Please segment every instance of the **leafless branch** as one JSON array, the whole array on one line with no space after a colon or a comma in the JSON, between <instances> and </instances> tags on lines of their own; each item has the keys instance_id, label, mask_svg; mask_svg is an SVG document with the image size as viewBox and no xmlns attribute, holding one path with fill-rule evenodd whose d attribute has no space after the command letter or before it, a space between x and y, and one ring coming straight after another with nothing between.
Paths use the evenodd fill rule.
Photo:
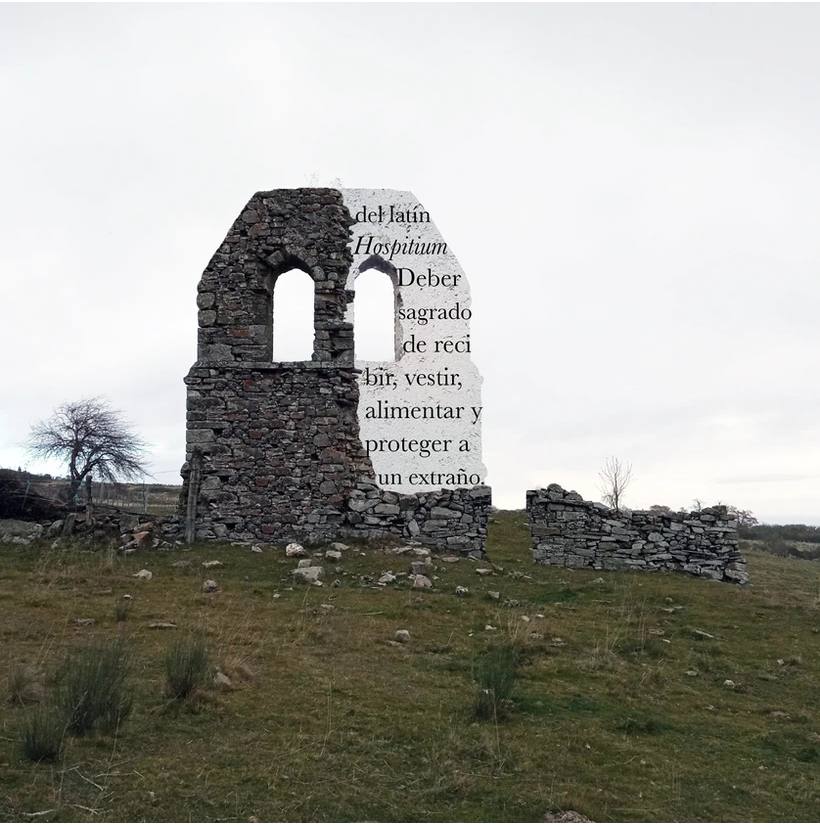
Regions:
<instances>
[{"instance_id":1,"label":"leafless branch","mask_svg":"<svg viewBox=\"0 0 820 825\"><path fill-rule=\"evenodd\" d=\"M56 458L67 462L73 494L88 475L113 483L120 479L128 480L147 475L144 455L145 443L132 432L119 411L113 410L105 399L91 398L60 405L49 418L32 426L28 442L28 449L32 454L41 458Z\"/></svg>"},{"instance_id":2,"label":"leafless branch","mask_svg":"<svg viewBox=\"0 0 820 825\"><path fill-rule=\"evenodd\" d=\"M632 480L632 466L616 457L608 457L599 473L601 481L601 492L604 503L617 511L620 508L624 492Z\"/></svg>"}]
</instances>

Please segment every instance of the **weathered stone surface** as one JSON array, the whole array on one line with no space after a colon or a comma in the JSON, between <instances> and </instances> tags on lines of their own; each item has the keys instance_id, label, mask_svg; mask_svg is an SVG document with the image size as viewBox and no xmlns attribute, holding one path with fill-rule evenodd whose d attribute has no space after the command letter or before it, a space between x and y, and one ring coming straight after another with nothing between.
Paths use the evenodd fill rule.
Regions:
<instances>
[{"instance_id":1,"label":"weathered stone surface","mask_svg":"<svg viewBox=\"0 0 820 825\"><path fill-rule=\"evenodd\" d=\"M681 571L712 580L745 584L748 580L745 561L738 549L737 523L722 505L691 513L640 511L621 513L584 500L574 491L568 492L555 483L546 488L527 491L527 504L534 559L538 563L568 567L588 567L607 570L664 570Z\"/></svg>"}]
</instances>

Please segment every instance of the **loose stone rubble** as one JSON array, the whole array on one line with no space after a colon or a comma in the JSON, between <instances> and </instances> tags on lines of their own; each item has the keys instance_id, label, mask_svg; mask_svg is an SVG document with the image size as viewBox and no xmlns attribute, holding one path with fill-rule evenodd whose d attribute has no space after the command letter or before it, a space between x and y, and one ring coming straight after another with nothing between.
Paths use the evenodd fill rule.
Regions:
<instances>
[{"instance_id":1,"label":"loose stone rubble","mask_svg":"<svg viewBox=\"0 0 820 825\"><path fill-rule=\"evenodd\" d=\"M527 505L534 560L539 563L574 568L588 567L609 570L625 569L681 571L710 579L744 584L749 582L745 561L738 549L737 521L729 516L725 507L717 506L690 513L658 513L646 511L617 512L601 504L586 501L575 491L566 491L558 484L551 484L545 489L527 491Z\"/></svg>"}]
</instances>

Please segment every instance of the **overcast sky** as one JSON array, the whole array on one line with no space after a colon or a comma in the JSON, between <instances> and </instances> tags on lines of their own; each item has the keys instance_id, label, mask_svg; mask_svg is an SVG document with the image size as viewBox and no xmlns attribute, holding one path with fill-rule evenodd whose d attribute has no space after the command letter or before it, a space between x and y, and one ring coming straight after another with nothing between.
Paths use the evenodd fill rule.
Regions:
<instances>
[{"instance_id":1,"label":"overcast sky","mask_svg":"<svg viewBox=\"0 0 820 825\"><path fill-rule=\"evenodd\" d=\"M693 497L751 508L763 520L820 522L820 59L818 6L178 6L0 6L0 367L0 465L41 469L20 447L30 424L64 400L104 394L152 445L151 462L158 481L176 482L184 454L184 376L195 358L197 279L244 203L259 189L313 185L410 189L424 205L462 264L472 287L474 359L484 376L484 458L497 505L523 508L525 489L555 481L598 499L597 469L608 454L631 460L635 479L625 498L632 507L690 505Z\"/></svg>"}]
</instances>

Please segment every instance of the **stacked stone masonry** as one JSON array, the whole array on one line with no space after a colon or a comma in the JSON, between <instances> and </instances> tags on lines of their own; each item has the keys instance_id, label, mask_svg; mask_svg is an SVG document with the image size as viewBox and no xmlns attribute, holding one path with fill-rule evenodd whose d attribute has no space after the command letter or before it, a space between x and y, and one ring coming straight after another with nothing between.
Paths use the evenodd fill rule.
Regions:
<instances>
[{"instance_id":1,"label":"stacked stone masonry","mask_svg":"<svg viewBox=\"0 0 820 825\"><path fill-rule=\"evenodd\" d=\"M414 539L434 547L479 555L484 551L491 496L486 486L408 495L380 490L359 436L357 372L354 368L353 327L344 317L353 294L346 286L352 256L348 244L353 221L338 189L300 189L259 192L250 199L205 270L198 286L199 323L197 360L187 376L187 437L180 515L194 513L194 538L204 539L319 542L344 537ZM294 267L303 270L314 280L314 353L311 362L272 362L274 284L278 276Z\"/></svg>"},{"instance_id":2,"label":"stacked stone masonry","mask_svg":"<svg viewBox=\"0 0 820 825\"><path fill-rule=\"evenodd\" d=\"M743 584L748 581L745 561L738 549L737 522L728 515L725 506L716 506L695 512L661 513L646 511L618 512L600 504L583 500L577 492L565 490L557 484L551 484L547 488L527 491L527 505L534 560L539 563L574 568L657 570L681 571L706 578Z\"/></svg>"}]
</instances>

